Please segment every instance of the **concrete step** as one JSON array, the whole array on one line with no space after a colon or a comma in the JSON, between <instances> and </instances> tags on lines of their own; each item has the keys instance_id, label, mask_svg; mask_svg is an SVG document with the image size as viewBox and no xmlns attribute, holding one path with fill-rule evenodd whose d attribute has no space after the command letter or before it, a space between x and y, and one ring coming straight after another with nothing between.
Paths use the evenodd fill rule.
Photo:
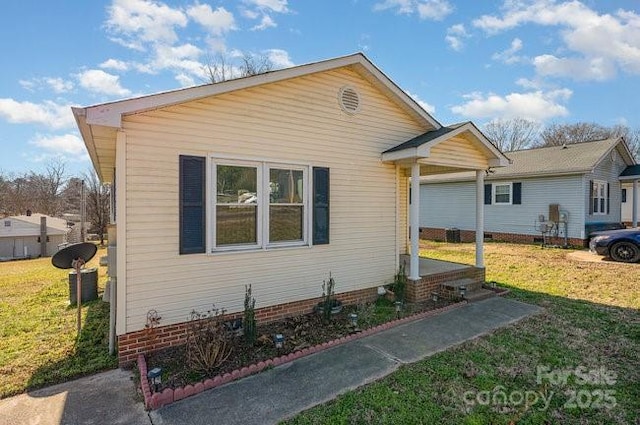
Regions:
<instances>
[{"instance_id":1,"label":"concrete step","mask_svg":"<svg viewBox=\"0 0 640 425\"><path fill-rule=\"evenodd\" d=\"M480 288L482 289L478 289L465 293L465 299L469 302L475 302L483 300L489 298L497 296L495 292L488 289Z\"/></svg>"},{"instance_id":2,"label":"concrete step","mask_svg":"<svg viewBox=\"0 0 640 425\"><path fill-rule=\"evenodd\" d=\"M463 286L466 287L466 291L469 292L481 289L482 283L470 278L465 278L446 282L441 285L444 291L459 293L459 288Z\"/></svg>"}]
</instances>

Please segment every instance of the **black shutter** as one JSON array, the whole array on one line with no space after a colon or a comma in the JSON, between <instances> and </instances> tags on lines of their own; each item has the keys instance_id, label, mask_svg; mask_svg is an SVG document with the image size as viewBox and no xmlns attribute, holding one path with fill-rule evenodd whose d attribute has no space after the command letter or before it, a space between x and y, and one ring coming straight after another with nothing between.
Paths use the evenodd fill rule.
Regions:
<instances>
[{"instance_id":1,"label":"black shutter","mask_svg":"<svg viewBox=\"0 0 640 425\"><path fill-rule=\"evenodd\" d=\"M606 202L606 213L609 214L610 212L610 185L611 184L607 183L607 189L606 187L607 192L606 197L607 195Z\"/></svg>"},{"instance_id":2,"label":"black shutter","mask_svg":"<svg viewBox=\"0 0 640 425\"><path fill-rule=\"evenodd\" d=\"M205 178L206 174L205 165L206 162L204 157L189 156L180 155L179 160L179 198L180 242L180 254L204 253L206 248L205 237Z\"/></svg>"},{"instance_id":3,"label":"black shutter","mask_svg":"<svg viewBox=\"0 0 640 425\"><path fill-rule=\"evenodd\" d=\"M484 187L484 203L485 205L489 205L492 204L492 185L490 184L485 184Z\"/></svg>"},{"instance_id":4,"label":"black shutter","mask_svg":"<svg viewBox=\"0 0 640 425\"><path fill-rule=\"evenodd\" d=\"M622 203L626 203L627 201L627 190L628 189L625 188L621 189L621 201Z\"/></svg>"},{"instance_id":5,"label":"black shutter","mask_svg":"<svg viewBox=\"0 0 640 425\"><path fill-rule=\"evenodd\" d=\"M330 177L329 168L319 167L313 167L313 245L329 244L330 226Z\"/></svg>"},{"instance_id":6,"label":"black shutter","mask_svg":"<svg viewBox=\"0 0 640 425\"><path fill-rule=\"evenodd\" d=\"M513 195L512 204L516 205L520 205L521 204L522 184L521 182L517 182L512 184Z\"/></svg>"},{"instance_id":7,"label":"black shutter","mask_svg":"<svg viewBox=\"0 0 640 425\"><path fill-rule=\"evenodd\" d=\"M594 213L595 209L595 205L596 201L594 199L594 184L593 180L590 180L589 200L588 205L589 205L588 214L591 215Z\"/></svg>"}]
</instances>

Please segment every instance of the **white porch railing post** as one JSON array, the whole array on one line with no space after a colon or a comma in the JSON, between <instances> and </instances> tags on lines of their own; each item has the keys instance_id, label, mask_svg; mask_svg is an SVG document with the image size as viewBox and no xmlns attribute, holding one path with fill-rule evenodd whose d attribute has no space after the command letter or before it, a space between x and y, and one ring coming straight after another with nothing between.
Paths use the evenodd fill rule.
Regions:
<instances>
[{"instance_id":1,"label":"white porch railing post","mask_svg":"<svg viewBox=\"0 0 640 425\"><path fill-rule=\"evenodd\" d=\"M483 251L484 237L484 180L485 170L477 170L476 173L476 233L476 267L480 268L484 268L484 255Z\"/></svg>"},{"instance_id":2,"label":"white porch railing post","mask_svg":"<svg viewBox=\"0 0 640 425\"><path fill-rule=\"evenodd\" d=\"M638 200L638 181L637 179L633 181L632 196L632 225L633 227L637 227Z\"/></svg>"},{"instance_id":3,"label":"white porch railing post","mask_svg":"<svg viewBox=\"0 0 640 425\"><path fill-rule=\"evenodd\" d=\"M416 162L417 163L412 164L411 173L411 193L410 216L410 224L411 254L409 279L414 280L420 280L419 267L419 225L420 203L420 164Z\"/></svg>"}]
</instances>

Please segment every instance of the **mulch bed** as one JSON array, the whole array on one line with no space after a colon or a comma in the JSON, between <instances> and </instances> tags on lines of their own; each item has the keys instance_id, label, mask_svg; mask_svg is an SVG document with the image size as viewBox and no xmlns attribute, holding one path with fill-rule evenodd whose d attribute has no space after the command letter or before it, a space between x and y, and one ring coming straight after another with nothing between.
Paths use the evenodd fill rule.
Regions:
<instances>
[{"instance_id":1,"label":"mulch bed","mask_svg":"<svg viewBox=\"0 0 640 425\"><path fill-rule=\"evenodd\" d=\"M209 375L190 369L187 364L185 346L167 348L147 355L147 365L149 370L155 367L163 367L162 387L158 389L183 387L188 384L193 384L216 375L221 375L263 361L298 351L357 332L349 323L348 315L354 312L358 314L358 324L360 329L366 329L398 318L393 302L382 299L373 304L357 306L345 306L340 313L333 315L329 322L324 321L321 314L313 313L297 316L266 324L258 323L257 330L258 340L254 346L248 346L242 336L234 336L230 342L232 351L230 356L213 374ZM456 301L440 300L436 303L432 301L420 303L405 304L401 313L401 317L448 306ZM281 334L285 336L284 348L276 349L273 340L274 334Z\"/></svg>"}]
</instances>

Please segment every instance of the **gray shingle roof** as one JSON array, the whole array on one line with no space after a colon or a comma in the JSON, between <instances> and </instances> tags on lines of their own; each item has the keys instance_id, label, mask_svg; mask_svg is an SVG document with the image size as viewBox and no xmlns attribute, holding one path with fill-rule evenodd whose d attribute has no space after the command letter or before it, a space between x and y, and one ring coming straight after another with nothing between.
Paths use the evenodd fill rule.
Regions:
<instances>
[{"instance_id":1,"label":"gray shingle roof","mask_svg":"<svg viewBox=\"0 0 640 425\"><path fill-rule=\"evenodd\" d=\"M557 146L506 152L504 153L513 163L505 167L492 169L485 179L489 180L516 177L528 177L548 175L577 174L589 173L621 140L617 138L562 146ZM475 174L466 172L425 177L424 181L434 182L439 181L462 181L475 179Z\"/></svg>"},{"instance_id":2,"label":"gray shingle roof","mask_svg":"<svg viewBox=\"0 0 640 425\"><path fill-rule=\"evenodd\" d=\"M625 177L629 178L638 177L640 176L640 165L631 165L633 166L629 166L621 173L620 177Z\"/></svg>"}]
</instances>

